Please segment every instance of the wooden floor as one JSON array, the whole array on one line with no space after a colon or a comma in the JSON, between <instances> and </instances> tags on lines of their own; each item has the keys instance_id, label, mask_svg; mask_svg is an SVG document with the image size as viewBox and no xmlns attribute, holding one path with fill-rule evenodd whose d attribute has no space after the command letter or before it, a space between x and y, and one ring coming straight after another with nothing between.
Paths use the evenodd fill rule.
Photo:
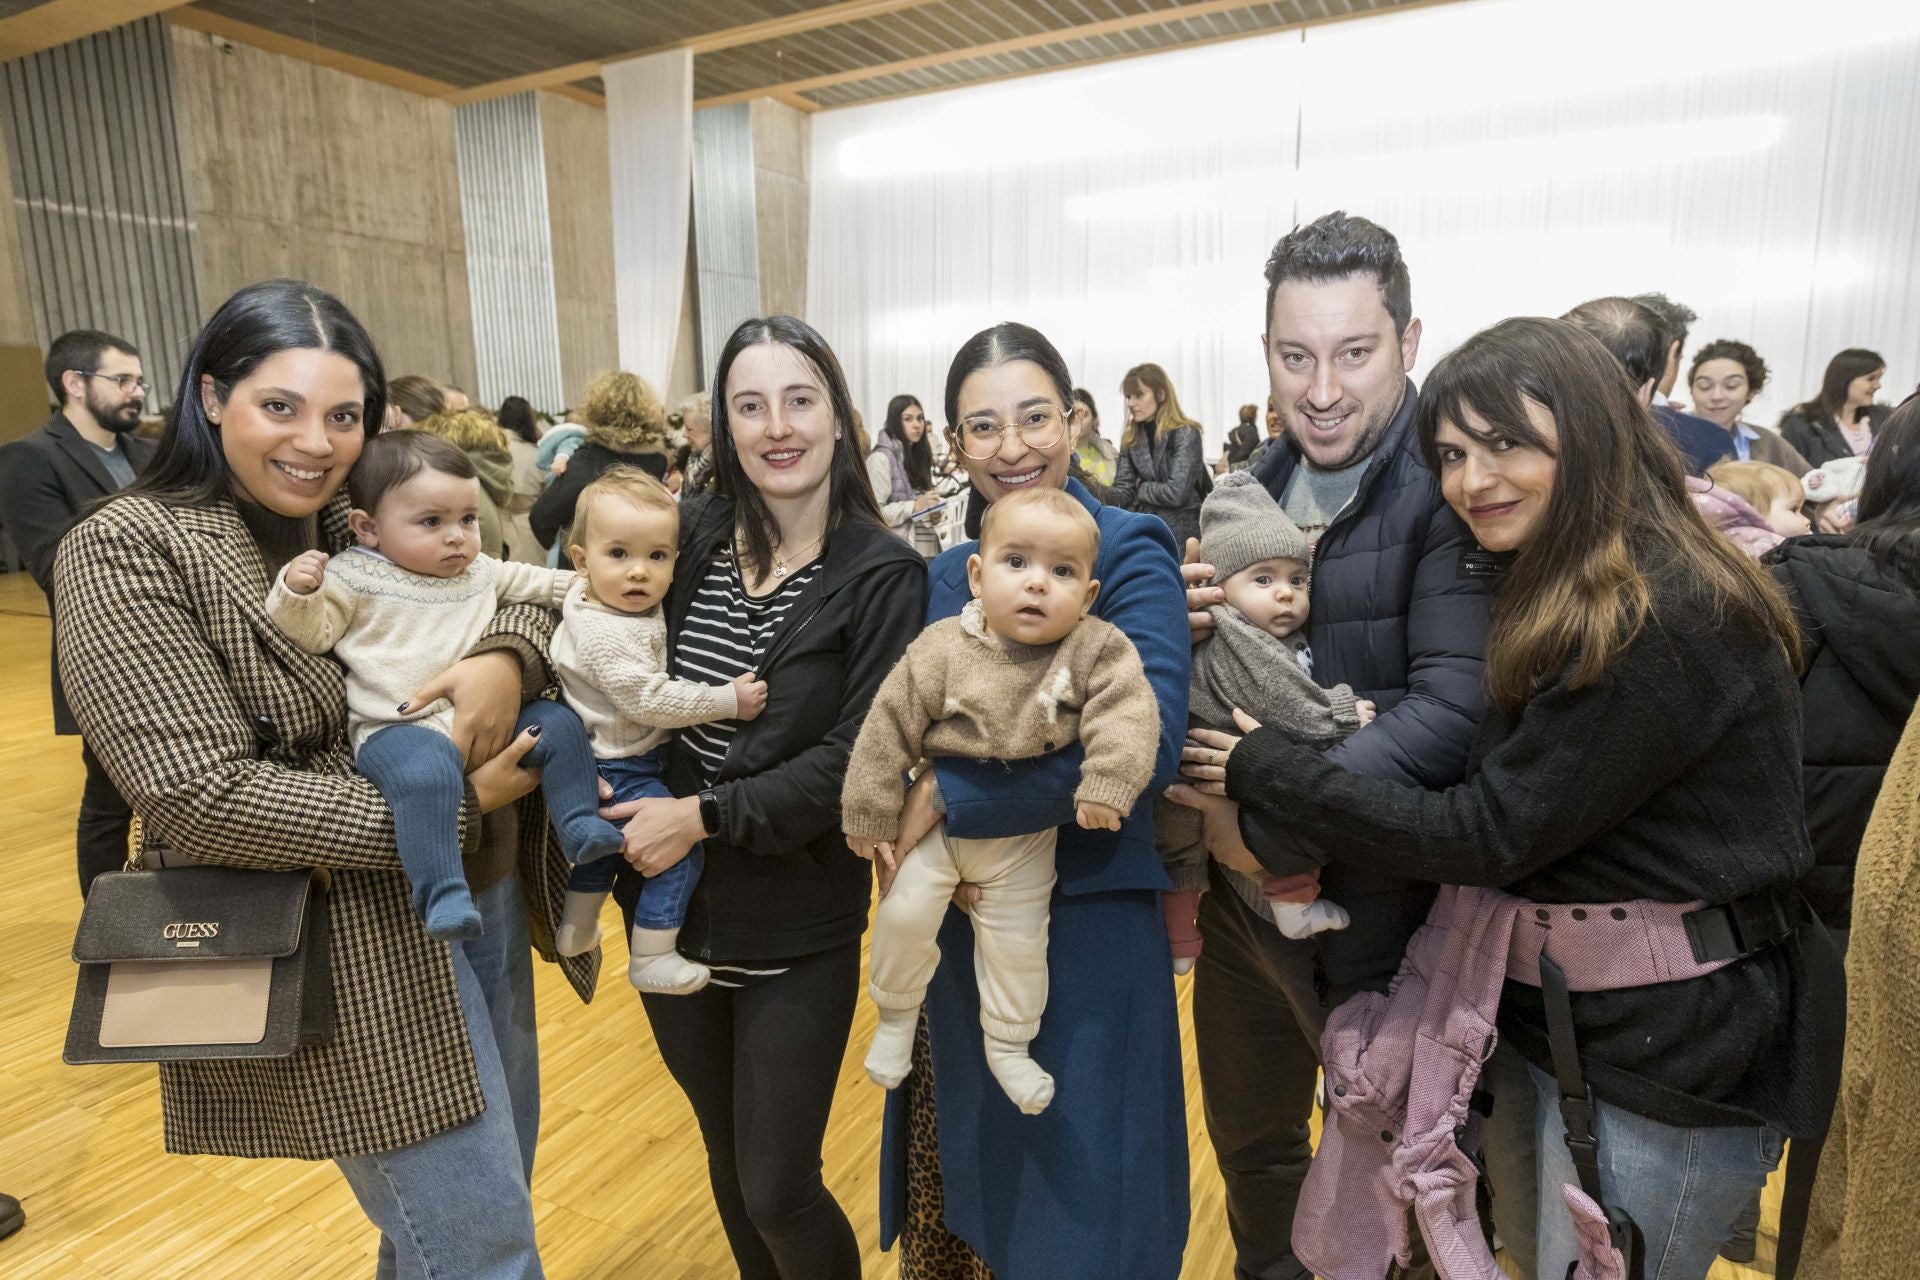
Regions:
<instances>
[{"instance_id":1,"label":"wooden floor","mask_svg":"<svg viewBox=\"0 0 1920 1280\"><path fill-rule=\"evenodd\" d=\"M69 952L79 907L72 852L73 819L82 777L77 739L52 736L47 691L48 625L43 600L25 575L0 576L0 823L6 889L0 893L0 1190L23 1200L29 1225L0 1244L0 1274L9 1280L180 1277L204 1280L370 1275L376 1237L331 1164L167 1156L162 1150L155 1072L150 1066L68 1068L59 1061L74 978ZM538 965L544 1125L533 1191L544 1263L553 1280L624 1277L652 1280L719 1280L735 1274L707 1193L703 1151L690 1112L659 1062L637 999L612 965L594 1006L581 1006L550 966ZM897 1265L877 1248L876 1148L882 1095L858 1065L874 1019L862 1001L825 1149L826 1177L865 1246L867 1276L894 1277ZM1182 1280L1229 1280L1232 1269L1219 1180L1205 1137L1191 1047L1188 982L1179 990L1193 1154L1193 1229ZM1761 1274L1722 1263L1713 1280L1749 1280Z\"/></svg>"}]
</instances>

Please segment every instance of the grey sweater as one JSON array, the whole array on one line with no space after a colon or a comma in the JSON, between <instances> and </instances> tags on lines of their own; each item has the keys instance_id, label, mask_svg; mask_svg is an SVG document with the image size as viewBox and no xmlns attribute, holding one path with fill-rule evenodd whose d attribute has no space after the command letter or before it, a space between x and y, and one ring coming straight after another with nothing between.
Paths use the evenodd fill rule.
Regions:
<instances>
[{"instance_id":1,"label":"grey sweater","mask_svg":"<svg viewBox=\"0 0 1920 1280\"><path fill-rule=\"evenodd\" d=\"M1354 691L1345 684L1324 690L1311 679L1306 639L1301 631L1282 640L1256 628L1235 609L1217 604L1208 610L1215 624L1211 637L1194 649L1189 704L1189 725L1237 733L1231 712L1238 708L1265 726L1283 727L1290 736L1325 746L1344 739L1360 726ZM1205 890L1208 886L1208 855L1202 840L1201 813L1159 797L1155 812L1155 841L1176 890ZM1260 878L1222 868L1224 875L1247 903L1264 915L1267 909ZM1302 859L1302 872L1318 864Z\"/></svg>"}]
</instances>

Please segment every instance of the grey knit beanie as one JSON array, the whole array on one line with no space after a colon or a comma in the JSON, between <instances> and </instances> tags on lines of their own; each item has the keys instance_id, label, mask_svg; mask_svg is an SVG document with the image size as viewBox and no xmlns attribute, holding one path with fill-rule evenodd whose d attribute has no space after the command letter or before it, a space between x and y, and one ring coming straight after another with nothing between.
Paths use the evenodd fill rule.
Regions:
<instances>
[{"instance_id":1,"label":"grey knit beanie","mask_svg":"<svg viewBox=\"0 0 1920 1280\"><path fill-rule=\"evenodd\" d=\"M1307 539L1250 471L1239 471L1216 478L1212 492L1203 502L1200 515L1202 558L1214 567L1217 583L1251 565L1269 559L1287 558L1305 562L1308 557Z\"/></svg>"}]
</instances>

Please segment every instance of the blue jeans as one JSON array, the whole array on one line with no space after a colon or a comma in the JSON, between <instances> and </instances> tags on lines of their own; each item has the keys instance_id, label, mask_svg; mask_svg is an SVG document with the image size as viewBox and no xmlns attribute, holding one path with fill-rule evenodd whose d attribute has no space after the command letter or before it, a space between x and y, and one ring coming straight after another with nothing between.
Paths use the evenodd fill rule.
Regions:
<instances>
[{"instance_id":1,"label":"blue jeans","mask_svg":"<svg viewBox=\"0 0 1920 1280\"><path fill-rule=\"evenodd\" d=\"M644 879L630 925L650 929L678 929L684 922L688 905L704 864L702 845L696 843L680 862L658 875ZM599 774L613 788L612 804L645 798L673 798L664 780L669 747L665 744L640 756L598 761ZM569 891L603 894L611 890L620 859L607 858L577 865L570 875Z\"/></svg>"},{"instance_id":2,"label":"blue jeans","mask_svg":"<svg viewBox=\"0 0 1920 1280\"><path fill-rule=\"evenodd\" d=\"M406 723L379 729L360 745L355 766L378 788L393 813L399 858L413 888L413 903L433 936L449 941L472 937L476 927L462 863L459 836L459 814L465 792L463 761L448 736L421 724ZM524 758L525 767L541 769L541 786L552 824L567 858L576 863L617 853L622 840L618 829L599 817L593 758L584 726L569 708L554 701L536 700L523 707L514 733L538 727L540 739Z\"/></svg>"},{"instance_id":3,"label":"blue jeans","mask_svg":"<svg viewBox=\"0 0 1920 1280\"><path fill-rule=\"evenodd\" d=\"M479 1117L397 1150L337 1160L364 1211L382 1233L376 1280L418 1280L449 1276L472 1280L539 1280L543 1275L535 1242L529 1186L539 1122L539 1077L530 940L520 878L515 874L475 897L484 927L481 936L451 945L451 958L485 1105Z\"/></svg>"},{"instance_id":4,"label":"blue jeans","mask_svg":"<svg viewBox=\"0 0 1920 1280\"><path fill-rule=\"evenodd\" d=\"M1784 1135L1770 1126L1685 1129L1656 1122L1597 1100L1594 1125L1599 1151L1601 1185L1608 1208L1625 1211L1641 1229L1645 1249L1644 1280L1703 1280L1745 1206L1756 1197L1783 1154ZM1535 1095L1538 1171L1537 1266L1530 1272L1541 1280L1564 1276L1578 1254L1571 1219L1559 1189L1579 1182L1565 1142L1556 1081L1529 1064Z\"/></svg>"}]
</instances>

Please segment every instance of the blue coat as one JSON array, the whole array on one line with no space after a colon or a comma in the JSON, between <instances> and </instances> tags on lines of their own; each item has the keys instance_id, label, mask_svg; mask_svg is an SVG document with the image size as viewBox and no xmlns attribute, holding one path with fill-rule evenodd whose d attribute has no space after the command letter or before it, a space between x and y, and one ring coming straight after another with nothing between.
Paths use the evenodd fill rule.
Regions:
<instances>
[{"instance_id":1,"label":"blue coat","mask_svg":"<svg viewBox=\"0 0 1920 1280\"><path fill-rule=\"evenodd\" d=\"M1158 897L1170 885L1153 846L1151 797L1174 779L1187 716L1190 642L1175 544L1161 519L1098 504L1077 481L1067 490L1094 514L1103 538L1095 575L1103 585L1093 611L1133 640L1159 702L1161 733L1155 779L1117 834L1072 826L1080 747L1016 764L951 760L935 762L952 835L979 838L1060 827L1049 945L1050 997L1032 1055L1057 1078L1056 1098L1042 1116L1022 1116L1004 1096L984 1065L970 923L951 909L940 934L941 961L928 995L946 1225L977 1251L1000 1280L1169 1280L1179 1273L1189 1222L1189 1171L1181 1056L1168 945ZM889 1094L881 1156L881 1240L890 1248L904 1219L907 1140L904 1093ZM928 622L955 615L969 598L965 567L971 541L943 553L930 568Z\"/></svg>"}]
</instances>

